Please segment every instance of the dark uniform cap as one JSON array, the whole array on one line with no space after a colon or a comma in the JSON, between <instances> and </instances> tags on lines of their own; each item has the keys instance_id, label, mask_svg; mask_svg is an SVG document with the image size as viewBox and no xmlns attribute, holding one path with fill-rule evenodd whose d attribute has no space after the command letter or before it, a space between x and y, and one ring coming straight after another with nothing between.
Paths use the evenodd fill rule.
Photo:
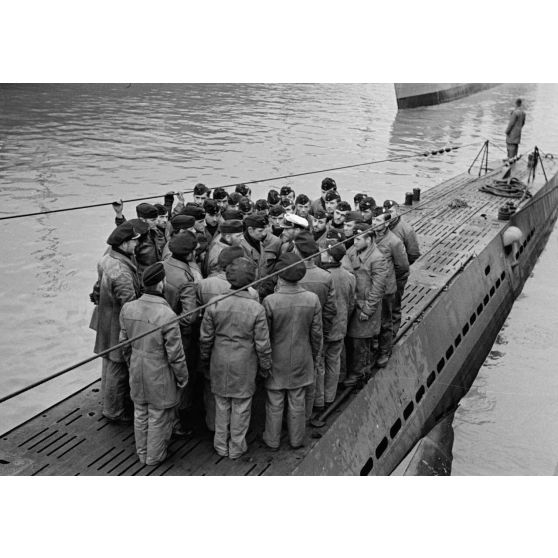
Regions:
<instances>
[{"instance_id":1,"label":"dark uniform cap","mask_svg":"<svg viewBox=\"0 0 558 558\"><path fill-rule=\"evenodd\" d=\"M131 223L133 227L140 235L144 235L148 232L149 228L148 224L144 221L138 218L134 218L136 219L131 219L126 222Z\"/></svg>"},{"instance_id":2,"label":"dark uniform cap","mask_svg":"<svg viewBox=\"0 0 558 558\"><path fill-rule=\"evenodd\" d=\"M248 196L250 193L251 192L249 188L244 184L240 184L235 187L235 192L237 192L241 194L243 196Z\"/></svg>"},{"instance_id":3,"label":"dark uniform cap","mask_svg":"<svg viewBox=\"0 0 558 558\"><path fill-rule=\"evenodd\" d=\"M297 248L302 257L306 257L318 253L319 249L317 244L313 237L312 233L308 231L302 231L297 237L294 241Z\"/></svg>"},{"instance_id":4,"label":"dark uniform cap","mask_svg":"<svg viewBox=\"0 0 558 558\"><path fill-rule=\"evenodd\" d=\"M212 215L218 215L220 211L220 207L216 200L212 199L206 199L203 204L203 208L207 214Z\"/></svg>"},{"instance_id":5,"label":"dark uniform cap","mask_svg":"<svg viewBox=\"0 0 558 558\"><path fill-rule=\"evenodd\" d=\"M336 183L334 179L327 177L322 180L321 186L322 190L327 190L336 189Z\"/></svg>"},{"instance_id":6,"label":"dark uniform cap","mask_svg":"<svg viewBox=\"0 0 558 558\"><path fill-rule=\"evenodd\" d=\"M285 252L279 258L275 266L275 271L283 271L279 273L279 277L287 281L296 282L302 279L306 273L306 267L300 256L292 252ZM292 268L284 269L292 264Z\"/></svg>"},{"instance_id":7,"label":"dark uniform cap","mask_svg":"<svg viewBox=\"0 0 558 558\"><path fill-rule=\"evenodd\" d=\"M299 194L295 200L295 204L302 205L304 205L310 203L310 200L306 194Z\"/></svg>"},{"instance_id":8,"label":"dark uniform cap","mask_svg":"<svg viewBox=\"0 0 558 558\"><path fill-rule=\"evenodd\" d=\"M255 209L259 211L269 210L269 204L266 200L262 199L260 199L255 202Z\"/></svg>"},{"instance_id":9,"label":"dark uniform cap","mask_svg":"<svg viewBox=\"0 0 558 558\"><path fill-rule=\"evenodd\" d=\"M158 203L153 206L157 209L158 213L159 216L166 215L167 215L167 208L163 205Z\"/></svg>"},{"instance_id":10,"label":"dark uniform cap","mask_svg":"<svg viewBox=\"0 0 558 558\"><path fill-rule=\"evenodd\" d=\"M346 214L345 218L345 222L357 221L361 220L362 217L360 212L356 211L351 211Z\"/></svg>"},{"instance_id":11,"label":"dark uniform cap","mask_svg":"<svg viewBox=\"0 0 558 558\"><path fill-rule=\"evenodd\" d=\"M213 190L213 199L218 200L222 200L228 198L228 194L227 193L223 188L219 187L218 187Z\"/></svg>"},{"instance_id":12,"label":"dark uniform cap","mask_svg":"<svg viewBox=\"0 0 558 558\"><path fill-rule=\"evenodd\" d=\"M200 220L205 218L205 210L197 205L191 204L187 204L181 212L180 214L193 216L196 221Z\"/></svg>"},{"instance_id":13,"label":"dark uniform cap","mask_svg":"<svg viewBox=\"0 0 558 558\"><path fill-rule=\"evenodd\" d=\"M223 234L229 234L243 232L243 224L241 220L237 219L227 220L220 224L220 232Z\"/></svg>"},{"instance_id":14,"label":"dark uniform cap","mask_svg":"<svg viewBox=\"0 0 558 558\"><path fill-rule=\"evenodd\" d=\"M270 205L275 205L279 203L280 199L278 192L274 189L270 189L267 195L267 200Z\"/></svg>"},{"instance_id":15,"label":"dark uniform cap","mask_svg":"<svg viewBox=\"0 0 558 558\"><path fill-rule=\"evenodd\" d=\"M252 204L251 202L248 198L244 197L240 199L238 206L239 206L239 210L243 212L244 213L249 213L252 209Z\"/></svg>"},{"instance_id":16,"label":"dark uniform cap","mask_svg":"<svg viewBox=\"0 0 558 558\"><path fill-rule=\"evenodd\" d=\"M332 247L328 247L328 252L333 258L336 262L342 261L341 260L346 253L346 249L344 245L345 244L337 244L333 243L334 244Z\"/></svg>"},{"instance_id":17,"label":"dark uniform cap","mask_svg":"<svg viewBox=\"0 0 558 558\"><path fill-rule=\"evenodd\" d=\"M398 207L399 204L396 201L392 200L385 200L383 203L383 207L388 210L395 206Z\"/></svg>"},{"instance_id":18,"label":"dark uniform cap","mask_svg":"<svg viewBox=\"0 0 558 558\"><path fill-rule=\"evenodd\" d=\"M189 254L194 251L197 245L197 238L195 234L190 231L184 231L186 232L173 236L169 242L169 248L170 252L174 255L183 257Z\"/></svg>"},{"instance_id":19,"label":"dark uniform cap","mask_svg":"<svg viewBox=\"0 0 558 558\"><path fill-rule=\"evenodd\" d=\"M243 196L239 193L238 192L234 192L229 195L229 205L236 205L239 203Z\"/></svg>"},{"instance_id":20,"label":"dark uniform cap","mask_svg":"<svg viewBox=\"0 0 558 558\"><path fill-rule=\"evenodd\" d=\"M226 220L242 220L243 216L242 212L240 210L232 208L227 208L222 214L223 219Z\"/></svg>"},{"instance_id":21,"label":"dark uniform cap","mask_svg":"<svg viewBox=\"0 0 558 558\"><path fill-rule=\"evenodd\" d=\"M359 209L362 211L372 209L377 206L376 205L374 198L370 197L365 197L359 204Z\"/></svg>"},{"instance_id":22,"label":"dark uniform cap","mask_svg":"<svg viewBox=\"0 0 558 558\"><path fill-rule=\"evenodd\" d=\"M361 203L359 202L367 196L363 193L357 193L356 195L355 193L354 199L353 197L355 204Z\"/></svg>"},{"instance_id":23,"label":"dark uniform cap","mask_svg":"<svg viewBox=\"0 0 558 558\"><path fill-rule=\"evenodd\" d=\"M354 227L353 232L354 235L358 234L367 230L371 227L371 225L365 222L357 222Z\"/></svg>"},{"instance_id":24,"label":"dark uniform cap","mask_svg":"<svg viewBox=\"0 0 558 558\"><path fill-rule=\"evenodd\" d=\"M108 238L106 243L113 247L117 247L124 242L134 239L138 239L140 237L140 233L134 228L130 221L126 221L115 228Z\"/></svg>"},{"instance_id":25,"label":"dark uniform cap","mask_svg":"<svg viewBox=\"0 0 558 558\"><path fill-rule=\"evenodd\" d=\"M280 205L285 208L288 208L293 207L293 204L291 200L290 199L280 200Z\"/></svg>"},{"instance_id":26,"label":"dark uniform cap","mask_svg":"<svg viewBox=\"0 0 558 558\"><path fill-rule=\"evenodd\" d=\"M190 215L179 214L173 217L170 222L174 230L179 230L192 228L195 223L195 218Z\"/></svg>"},{"instance_id":27,"label":"dark uniform cap","mask_svg":"<svg viewBox=\"0 0 558 558\"><path fill-rule=\"evenodd\" d=\"M331 228L327 231L326 235L326 239L333 239L337 241L340 241L344 239L344 234L340 231L342 230L337 230L333 228Z\"/></svg>"},{"instance_id":28,"label":"dark uniform cap","mask_svg":"<svg viewBox=\"0 0 558 558\"><path fill-rule=\"evenodd\" d=\"M142 281L145 286L150 286L155 285L163 280L165 276L165 271L164 266L162 262L156 262L156 263L146 268L143 273L142 277Z\"/></svg>"},{"instance_id":29,"label":"dark uniform cap","mask_svg":"<svg viewBox=\"0 0 558 558\"><path fill-rule=\"evenodd\" d=\"M278 205L271 207L269 211L269 216L272 217L278 217L285 214L286 212L283 206L279 205Z\"/></svg>"},{"instance_id":30,"label":"dark uniform cap","mask_svg":"<svg viewBox=\"0 0 558 558\"><path fill-rule=\"evenodd\" d=\"M340 201L337 207L338 210L341 211L350 211L351 209L351 207L349 203L345 201Z\"/></svg>"},{"instance_id":31,"label":"dark uniform cap","mask_svg":"<svg viewBox=\"0 0 558 558\"><path fill-rule=\"evenodd\" d=\"M294 193L294 191L290 186L286 185L286 186L281 187L280 192L280 196L286 196L290 194L290 193Z\"/></svg>"},{"instance_id":32,"label":"dark uniform cap","mask_svg":"<svg viewBox=\"0 0 558 558\"><path fill-rule=\"evenodd\" d=\"M249 259L246 257L237 257L226 269L226 278L233 288L237 289L245 286L255 280L257 267L253 260Z\"/></svg>"},{"instance_id":33,"label":"dark uniform cap","mask_svg":"<svg viewBox=\"0 0 558 558\"><path fill-rule=\"evenodd\" d=\"M226 267L230 264L237 258L244 256L244 250L239 246L234 246L232 247L227 247L221 251L218 257L218 264L222 269L226 269Z\"/></svg>"},{"instance_id":34,"label":"dark uniform cap","mask_svg":"<svg viewBox=\"0 0 558 558\"><path fill-rule=\"evenodd\" d=\"M334 190L329 190L326 194L324 199L325 201L340 200L341 198L339 194Z\"/></svg>"},{"instance_id":35,"label":"dark uniform cap","mask_svg":"<svg viewBox=\"0 0 558 558\"><path fill-rule=\"evenodd\" d=\"M260 228L265 228L266 224L265 219L263 215L256 214L254 215L248 215L244 218L244 222L247 227Z\"/></svg>"},{"instance_id":36,"label":"dark uniform cap","mask_svg":"<svg viewBox=\"0 0 558 558\"><path fill-rule=\"evenodd\" d=\"M159 214L157 209L154 205L146 203L142 203L136 206L136 210L137 216L142 218L149 219L153 219L157 218Z\"/></svg>"},{"instance_id":37,"label":"dark uniform cap","mask_svg":"<svg viewBox=\"0 0 558 558\"><path fill-rule=\"evenodd\" d=\"M318 209L314 211L313 217L316 219L320 219L327 218L328 215L325 210L321 209Z\"/></svg>"},{"instance_id":38,"label":"dark uniform cap","mask_svg":"<svg viewBox=\"0 0 558 558\"><path fill-rule=\"evenodd\" d=\"M209 188L205 185L203 183L199 183L194 186L194 195L195 195L199 196L210 192Z\"/></svg>"}]
</instances>

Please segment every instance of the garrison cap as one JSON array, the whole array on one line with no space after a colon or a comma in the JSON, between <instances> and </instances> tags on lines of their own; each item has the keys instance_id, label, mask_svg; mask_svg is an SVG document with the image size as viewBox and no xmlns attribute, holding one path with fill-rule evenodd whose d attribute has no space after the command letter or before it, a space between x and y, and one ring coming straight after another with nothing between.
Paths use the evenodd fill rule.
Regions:
<instances>
[{"instance_id":1,"label":"garrison cap","mask_svg":"<svg viewBox=\"0 0 558 558\"><path fill-rule=\"evenodd\" d=\"M142 281L145 286L151 286L155 285L163 280L165 276L165 271L164 266L162 262L156 262L150 266L145 269L142 275Z\"/></svg>"},{"instance_id":2,"label":"garrison cap","mask_svg":"<svg viewBox=\"0 0 558 558\"><path fill-rule=\"evenodd\" d=\"M361 220L362 217L360 212L356 211L350 211L346 214L345 218L345 222L357 221Z\"/></svg>"},{"instance_id":3,"label":"garrison cap","mask_svg":"<svg viewBox=\"0 0 558 558\"><path fill-rule=\"evenodd\" d=\"M279 257L275 266L275 271L279 271L279 277L290 282L296 282L302 279L306 273L306 267L300 256L292 252L285 252ZM284 268L293 265L293 267L286 269Z\"/></svg>"},{"instance_id":4,"label":"garrison cap","mask_svg":"<svg viewBox=\"0 0 558 558\"><path fill-rule=\"evenodd\" d=\"M178 234L172 237L169 243L169 249L172 254L176 256L180 256L184 257L194 251L198 243L196 235L190 231L185 231L184 233Z\"/></svg>"},{"instance_id":5,"label":"garrison cap","mask_svg":"<svg viewBox=\"0 0 558 558\"><path fill-rule=\"evenodd\" d=\"M164 205L157 203L153 206L157 209L158 213L159 216L166 215L167 215L167 209Z\"/></svg>"},{"instance_id":6,"label":"garrison cap","mask_svg":"<svg viewBox=\"0 0 558 558\"><path fill-rule=\"evenodd\" d=\"M140 237L140 233L134 228L130 221L126 221L115 228L108 238L106 243L113 247L117 247L124 242L134 239L138 239Z\"/></svg>"},{"instance_id":7,"label":"garrison cap","mask_svg":"<svg viewBox=\"0 0 558 558\"><path fill-rule=\"evenodd\" d=\"M324 200L326 201L341 200L341 198L339 194L334 190L329 190L326 194Z\"/></svg>"},{"instance_id":8,"label":"garrison cap","mask_svg":"<svg viewBox=\"0 0 558 558\"><path fill-rule=\"evenodd\" d=\"M286 185L284 186L282 186L280 190L280 196L286 196L292 193L294 193L294 191L291 186Z\"/></svg>"},{"instance_id":9,"label":"garrison cap","mask_svg":"<svg viewBox=\"0 0 558 558\"><path fill-rule=\"evenodd\" d=\"M272 217L278 217L285 214L285 210L283 206L279 205L274 205L276 206L271 207L269 211L269 216Z\"/></svg>"},{"instance_id":10,"label":"garrison cap","mask_svg":"<svg viewBox=\"0 0 558 558\"><path fill-rule=\"evenodd\" d=\"M255 209L259 211L263 211L271 209L270 208L269 203L265 200L264 199L260 199L255 202Z\"/></svg>"},{"instance_id":11,"label":"garrison cap","mask_svg":"<svg viewBox=\"0 0 558 558\"><path fill-rule=\"evenodd\" d=\"M140 203L136 208L136 212L138 217L148 219L153 219L157 218L159 214L157 209L154 205L147 203Z\"/></svg>"},{"instance_id":12,"label":"garrison cap","mask_svg":"<svg viewBox=\"0 0 558 558\"><path fill-rule=\"evenodd\" d=\"M320 208L320 209L315 210L313 216L316 219L322 219L327 218L328 215L325 210L324 210Z\"/></svg>"},{"instance_id":13,"label":"garrison cap","mask_svg":"<svg viewBox=\"0 0 558 558\"><path fill-rule=\"evenodd\" d=\"M310 200L306 194L302 193L297 196L295 200L295 204L302 205L304 205L310 203Z\"/></svg>"},{"instance_id":14,"label":"garrison cap","mask_svg":"<svg viewBox=\"0 0 558 558\"><path fill-rule=\"evenodd\" d=\"M242 220L243 216L243 214L240 210L230 207L221 213L224 220Z\"/></svg>"},{"instance_id":15,"label":"garrison cap","mask_svg":"<svg viewBox=\"0 0 558 558\"><path fill-rule=\"evenodd\" d=\"M193 216L196 221L201 220L205 218L205 210L201 207L197 205L193 204L187 204L181 212L181 214Z\"/></svg>"},{"instance_id":16,"label":"garrison cap","mask_svg":"<svg viewBox=\"0 0 558 558\"><path fill-rule=\"evenodd\" d=\"M274 205L278 204L280 200L278 192L274 189L270 189L267 195L267 200L270 205Z\"/></svg>"},{"instance_id":17,"label":"garrison cap","mask_svg":"<svg viewBox=\"0 0 558 558\"><path fill-rule=\"evenodd\" d=\"M236 258L231 264L229 264L226 269L226 278L233 288L238 289L247 285L255 280L257 267L254 261L244 256Z\"/></svg>"},{"instance_id":18,"label":"garrison cap","mask_svg":"<svg viewBox=\"0 0 558 558\"><path fill-rule=\"evenodd\" d=\"M374 198L370 197L364 197L359 204L359 209L362 211L373 209L376 205Z\"/></svg>"},{"instance_id":19,"label":"garrison cap","mask_svg":"<svg viewBox=\"0 0 558 558\"><path fill-rule=\"evenodd\" d=\"M218 187L213 190L213 199L218 200L222 200L228 198L228 195L224 188Z\"/></svg>"},{"instance_id":20,"label":"garrison cap","mask_svg":"<svg viewBox=\"0 0 558 558\"><path fill-rule=\"evenodd\" d=\"M312 235L309 231L302 231L294 241L297 249L303 258L313 255L319 252L318 246Z\"/></svg>"},{"instance_id":21,"label":"garrison cap","mask_svg":"<svg viewBox=\"0 0 558 558\"><path fill-rule=\"evenodd\" d=\"M199 183L194 186L194 192L193 190L194 195L195 195L199 196L210 192L209 188L205 185L201 183Z\"/></svg>"},{"instance_id":22,"label":"garrison cap","mask_svg":"<svg viewBox=\"0 0 558 558\"><path fill-rule=\"evenodd\" d=\"M370 229L370 225L368 223L360 221L362 222L356 222L353 232L354 236Z\"/></svg>"},{"instance_id":23,"label":"garrison cap","mask_svg":"<svg viewBox=\"0 0 558 558\"><path fill-rule=\"evenodd\" d=\"M179 214L172 217L171 221L171 225L175 231L192 228L195 223L195 218L191 215Z\"/></svg>"},{"instance_id":24,"label":"garrison cap","mask_svg":"<svg viewBox=\"0 0 558 558\"><path fill-rule=\"evenodd\" d=\"M340 201L337 207L337 210L342 211L350 211L351 209L351 207L349 203L345 201Z\"/></svg>"},{"instance_id":25,"label":"garrison cap","mask_svg":"<svg viewBox=\"0 0 558 558\"><path fill-rule=\"evenodd\" d=\"M340 261L346 253L346 249L344 244L335 243L334 241L330 240L328 242L329 246L327 252L331 255L336 262Z\"/></svg>"},{"instance_id":26,"label":"garrison cap","mask_svg":"<svg viewBox=\"0 0 558 558\"><path fill-rule=\"evenodd\" d=\"M248 213L252 211L253 207L253 206L250 200L246 197L242 197L239 202L238 204L239 210L243 212L244 213Z\"/></svg>"},{"instance_id":27,"label":"garrison cap","mask_svg":"<svg viewBox=\"0 0 558 558\"><path fill-rule=\"evenodd\" d=\"M244 184L240 184L235 187L235 192L237 192L241 194L243 196L248 196L251 192L250 188L249 188Z\"/></svg>"},{"instance_id":28,"label":"garrison cap","mask_svg":"<svg viewBox=\"0 0 558 558\"><path fill-rule=\"evenodd\" d=\"M221 251L218 257L217 263L223 270L237 258L244 256L244 250L239 246L232 246L226 248Z\"/></svg>"},{"instance_id":29,"label":"garrison cap","mask_svg":"<svg viewBox=\"0 0 558 558\"><path fill-rule=\"evenodd\" d=\"M328 190L335 189L337 188L335 180L331 178L327 177L322 180L321 185L322 190Z\"/></svg>"},{"instance_id":30,"label":"garrison cap","mask_svg":"<svg viewBox=\"0 0 558 558\"><path fill-rule=\"evenodd\" d=\"M354 202L355 204L359 204L366 196L366 194L362 193L356 193L354 197Z\"/></svg>"},{"instance_id":31,"label":"garrison cap","mask_svg":"<svg viewBox=\"0 0 558 558\"><path fill-rule=\"evenodd\" d=\"M141 235L145 235L148 232L149 228L148 224L144 221L138 218L134 218L127 221L128 223L132 224L133 228Z\"/></svg>"},{"instance_id":32,"label":"garrison cap","mask_svg":"<svg viewBox=\"0 0 558 558\"><path fill-rule=\"evenodd\" d=\"M223 234L231 234L236 233L243 232L243 222L239 219L234 219L230 220L226 220L220 224L220 232Z\"/></svg>"},{"instance_id":33,"label":"garrison cap","mask_svg":"<svg viewBox=\"0 0 558 558\"><path fill-rule=\"evenodd\" d=\"M266 228L266 222L264 216L259 214L255 214L253 215L248 215L244 218L244 222L246 227L259 228Z\"/></svg>"},{"instance_id":34,"label":"garrison cap","mask_svg":"<svg viewBox=\"0 0 558 558\"><path fill-rule=\"evenodd\" d=\"M205 210L206 214L213 215L218 215L220 212L220 207L216 200L214 199L205 199L203 206L204 211Z\"/></svg>"},{"instance_id":35,"label":"garrison cap","mask_svg":"<svg viewBox=\"0 0 558 558\"><path fill-rule=\"evenodd\" d=\"M239 203L243 196L239 193L238 192L234 192L229 195L229 201L228 199L229 205L236 205Z\"/></svg>"}]
</instances>

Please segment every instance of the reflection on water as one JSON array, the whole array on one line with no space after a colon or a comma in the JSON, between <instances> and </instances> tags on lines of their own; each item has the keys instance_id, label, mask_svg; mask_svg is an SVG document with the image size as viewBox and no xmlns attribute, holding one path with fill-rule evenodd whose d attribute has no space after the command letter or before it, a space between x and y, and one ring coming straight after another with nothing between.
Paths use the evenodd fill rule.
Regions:
<instances>
[{"instance_id":1,"label":"reflection on water","mask_svg":"<svg viewBox=\"0 0 558 558\"><path fill-rule=\"evenodd\" d=\"M523 96L528 115L522 142L525 149L537 143L547 151L558 152L556 85L503 85L445 105L397 112L392 84L333 84L115 85L84 84L78 85L0 85L0 215L30 212L163 193L171 189L186 189L201 181L211 186L399 156L454 144L475 144L437 157L423 157L327 173L335 179L348 200L358 191L369 191L379 202L389 198L402 200L405 192L417 186L424 190L467 169L485 138L497 142L490 155L496 159L505 155L503 131L513 99ZM0 394L7 393L92 354L93 336L88 327L92 307L87 296L95 279L96 262L105 249L105 241L114 224L111 206L2 222L3 257L0 263L2 320L0 339L1 362ZM7 412L33 411L32 399L48 403L94 377L99 366L95 363L36 393ZM471 423L487 422L499 400L498 389L478 384L471 393L474 400ZM296 192L316 197L323 174L289 179ZM285 184L287 180L254 185L254 199L265 197L267 189ZM505 355L493 365L504 360L515 339L506 333L511 343L493 348ZM125 207L126 216L134 215L134 207ZM475 432L476 445L483 433ZM458 427L456 445L463 432ZM465 456L461 448L458 461Z\"/></svg>"}]
</instances>

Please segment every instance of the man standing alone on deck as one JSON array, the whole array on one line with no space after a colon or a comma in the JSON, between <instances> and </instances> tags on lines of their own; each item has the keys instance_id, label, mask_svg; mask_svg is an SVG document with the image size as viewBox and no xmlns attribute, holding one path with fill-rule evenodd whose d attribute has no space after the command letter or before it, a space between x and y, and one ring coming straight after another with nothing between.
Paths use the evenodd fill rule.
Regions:
<instances>
[{"instance_id":1,"label":"man standing alone on deck","mask_svg":"<svg viewBox=\"0 0 558 558\"><path fill-rule=\"evenodd\" d=\"M517 99L515 103L515 107L511 112L509 121L505 131L506 137L506 142L508 158L511 158L516 156L518 152L518 148L521 138L521 130L525 123L526 114L522 108L522 99Z\"/></svg>"}]
</instances>

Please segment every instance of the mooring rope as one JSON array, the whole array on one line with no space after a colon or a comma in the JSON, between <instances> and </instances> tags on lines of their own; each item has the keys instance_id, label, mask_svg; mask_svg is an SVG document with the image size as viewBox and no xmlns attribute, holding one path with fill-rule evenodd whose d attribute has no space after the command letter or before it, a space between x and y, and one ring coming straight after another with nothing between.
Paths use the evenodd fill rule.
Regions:
<instances>
[{"instance_id":1,"label":"mooring rope","mask_svg":"<svg viewBox=\"0 0 558 558\"><path fill-rule=\"evenodd\" d=\"M218 188L224 189L234 187L240 184L247 185L287 179L315 174L360 167L389 162L399 161L420 156L425 157L439 155L459 149L471 146L477 144L475 143L447 147L428 151L416 152L412 154L378 160L327 168L318 170L308 171L280 176L269 177L247 181L239 181L225 185L210 187L209 190L214 190ZM63 212L107 206L112 205L113 201L72 207L55 209L28 213L4 216L0 217L0 221ZM171 192L162 193L158 194L130 199L120 200L124 203L147 200L162 197ZM182 191L185 194L194 192L194 189ZM172 192L174 195L180 192Z\"/></svg>"}]
</instances>

